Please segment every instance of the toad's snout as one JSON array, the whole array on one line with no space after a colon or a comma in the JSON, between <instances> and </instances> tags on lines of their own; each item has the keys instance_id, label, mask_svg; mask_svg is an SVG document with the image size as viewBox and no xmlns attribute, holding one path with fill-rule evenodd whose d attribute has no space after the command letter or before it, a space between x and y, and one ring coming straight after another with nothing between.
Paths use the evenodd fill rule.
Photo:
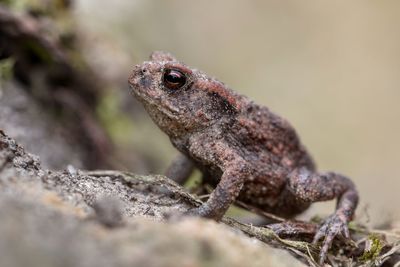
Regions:
<instances>
[{"instance_id":1,"label":"toad's snout","mask_svg":"<svg viewBox=\"0 0 400 267\"><path fill-rule=\"evenodd\" d=\"M153 78L152 78L150 70L146 64L141 64L143 65L135 65L128 80L129 83L134 92L139 92L147 94L151 91L152 82Z\"/></svg>"},{"instance_id":2,"label":"toad's snout","mask_svg":"<svg viewBox=\"0 0 400 267\"><path fill-rule=\"evenodd\" d=\"M128 81L131 86L136 87L138 83L138 80L143 76L142 73L143 73L142 66L140 65L135 65L131 72L130 76L129 77Z\"/></svg>"}]
</instances>

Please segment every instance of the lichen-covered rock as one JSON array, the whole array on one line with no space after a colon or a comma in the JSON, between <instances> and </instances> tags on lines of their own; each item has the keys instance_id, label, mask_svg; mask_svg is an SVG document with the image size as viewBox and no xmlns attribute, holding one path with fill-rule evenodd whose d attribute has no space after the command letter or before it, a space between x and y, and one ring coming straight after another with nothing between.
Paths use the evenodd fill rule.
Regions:
<instances>
[{"instance_id":1,"label":"lichen-covered rock","mask_svg":"<svg viewBox=\"0 0 400 267\"><path fill-rule=\"evenodd\" d=\"M73 26L70 30L56 27L63 18L70 18L67 11L70 4L64 3L51 4L47 1L33 1L38 5L31 5L27 3L19 3L19 12L15 12L13 3L0 2L0 127L41 157L45 166L55 169L65 168L69 164L86 168L100 168L111 167L112 163L108 162L112 147L111 141L102 126L96 112L98 102L103 92L101 80L80 58L79 46L74 45L77 40ZM64 16L56 16L63 11Z\"/></svg>"}]
</instances>

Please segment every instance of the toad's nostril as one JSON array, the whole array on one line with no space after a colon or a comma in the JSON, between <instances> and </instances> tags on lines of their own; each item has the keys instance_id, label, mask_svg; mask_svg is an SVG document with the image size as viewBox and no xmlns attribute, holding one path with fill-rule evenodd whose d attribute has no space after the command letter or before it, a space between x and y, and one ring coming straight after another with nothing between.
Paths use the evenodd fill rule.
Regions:
<instances>
[{"instance_id":1,"label":"toad's nostril","mask_svg":"<svg viewBox=\"0 0 400 267\"><path fill-rule=\"evenodd\" d=\"M143 75L147 73L147 69L143 68L142 67L140 71L142 75Z\"/></svg>"}]
</instances>

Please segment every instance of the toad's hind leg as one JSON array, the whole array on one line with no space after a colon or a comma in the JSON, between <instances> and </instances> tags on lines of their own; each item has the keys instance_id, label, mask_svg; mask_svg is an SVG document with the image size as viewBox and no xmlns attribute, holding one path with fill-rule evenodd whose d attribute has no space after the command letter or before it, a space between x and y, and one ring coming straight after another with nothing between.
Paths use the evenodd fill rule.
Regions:
<instances>
[{"instance_id":1,"label":"toad's hind leg","mask_svg":"<svg viewBox=\"0 0 400 267\"><path fill-rule=\"evenodd\" d=\"M320 253L320 263L322 264L326 257L327 252L335 237L340 234L348 238L349 238L348 222L353 218L358 202L358 194L352 181L343 175L331 172L321 174L310 171L304 168L296 170L289 175L288 185L288 189L299 201L311 203L321 201L337 199L337 204L335 213L330 216L323 224L314 237L314 243L324 237L324 241Z\"/></svg>"}]
</instances>

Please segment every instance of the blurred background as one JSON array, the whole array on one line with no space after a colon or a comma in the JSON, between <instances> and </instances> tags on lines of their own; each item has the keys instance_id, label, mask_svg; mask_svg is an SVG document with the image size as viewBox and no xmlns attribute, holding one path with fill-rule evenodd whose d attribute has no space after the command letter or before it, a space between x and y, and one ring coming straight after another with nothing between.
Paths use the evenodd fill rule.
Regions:
<instances>
[{"instance_id":1,"label":"blurred background","mask_svg":"<svg viewBox=\"0 0 400 267\"><path fill-rule=\"evenodd\" d=\"M355 182L362 198L357 214L361 220L376 225L400 218L399 194L400 180L400 88L400 1L315 1L275 0L243 1L235 0L213 1L189 1L181 0L165 1L143 0L76 0L71 4L72 20L61 21L60 25L78 32L81 44L82 57L104 82L100 82L103 91L95 110L115 146L115 161L118 169L124 169L139 173L162 173L177 153L167 138L150 119L140 105L129 93L127 78L132 67L147 59L152 50L168 51L187 64L200 69L228 84L233 89L252 98L258 103L266 106L287 119L295 126L303 142L311 153L321 170L331 170L345 174ZM319 212L323 215L331 213L335 203L317 204L306 216ZM16 0L13 5L18 10L18 3L22 4L39 2Z\"/></svg>"}]
</instances>

